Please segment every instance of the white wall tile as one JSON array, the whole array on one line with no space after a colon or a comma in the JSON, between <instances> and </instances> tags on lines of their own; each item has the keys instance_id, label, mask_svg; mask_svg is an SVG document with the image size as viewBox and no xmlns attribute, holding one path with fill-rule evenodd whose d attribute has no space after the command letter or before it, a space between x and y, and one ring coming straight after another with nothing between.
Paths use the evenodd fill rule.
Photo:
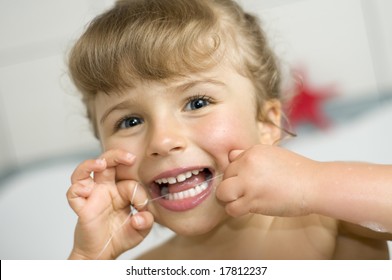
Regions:
<instances>
[{"instance_id":1,"label":"white wall tile","mask_svg":"<svg viewBox=\"0 0 392 280\"><path fill-rule=\"evenodd\" d=\"M69 153L84 149L90 149L99 147L92 138L89 127L76 97L71 93L65 92L66 86L65 67L63 63L63 56L60 55L1 68L0 73L0 91L4 94L3 103L8 122L9 138L12 142L15 149L16 158L19 163L25 163L36 159L45 158L55 155Z\"/></svg>"},{"instance_id":2,"label":"white wall tile","mask_svg":"<svg viewBox=\"0 0 392 280\"><path fill-rule=\"evenodd\" d=\"M12 143L8 136L9 132L8 127L8 123L7 117L5 113L5 107L2 101L2 96L0 93L0 177L8 172L15 166L16 162L14 148Z\"/></svg>"},{"instance_id":3,"label":"white wall tile","mask_svg":"<svg viewBox=\"0 0 392 280\"><path fill-rule=\"evenodd\" d=\"M369 40L369 44L372 52L373 61L375 66L375 72L380 91L385 92L392 91L392 17L389 15L392 10L392 1L386 0L378 0L370 1L362 0L365 21L366 21L367 32Z\"/></svg>"},{"instance_id":4,"label":"white wall tile","mask_svg":"<svg viewBox=\"0 0 392 280\"><path fill-rule=\"evenodd\" d=\"M0 36L2 39L2 43L0 47L0 51L6 49L24 45L34 44L42 41L46 42L54 39L71 37L83 28L85 23L92 17L91 10L93 1L86 0L82 1L76 0L61 1L57 0L36 0L32 1L18 0L2 0L0 14ZM97 12L99 6L96 4L93 12ZM95 1L100 4L103 1Z\"/></svg>"},{"instance_id":5,"label":"white wall tile","mask_svg":"<svg viewBox=\"0 0 392 280\"><path fill-rule=\"evenodd\" d=\"M316 84L328 84L335 83L339 85L340 91L346 95L355 95L372 92L378 88L373 67L373 62L366 31L361 2L356 0L305 0L303 1L281 1L280 5L270 8L265 8L261 3L256 7L256 1L244 2L246 8L259 14L279 55L287 65L294 66L302 65L306 67L309 73L311 81Z\"/></svg>"},{"instance_id":6,"label":"white wall tile","mask_svg":"<svg viewBox=\"0 0 392 280\"><path fill-rule=\"evenodd\" d=\"M21 164L35 160L86 149L95 149L99 145L92 137L87 123L83 116L83 109L78 99L73 96L74 92L66 81L64 60L66 51L72 45L72 40L80 34L89 20L98 13L112 4L115 0L81 0L60 1L44 0L29 1L15 0L2 0L0 12L0 104L2 110L0 124L1 145L0 152L0 169L5 170L12 161Z\"/></svg>"}]
</instances>

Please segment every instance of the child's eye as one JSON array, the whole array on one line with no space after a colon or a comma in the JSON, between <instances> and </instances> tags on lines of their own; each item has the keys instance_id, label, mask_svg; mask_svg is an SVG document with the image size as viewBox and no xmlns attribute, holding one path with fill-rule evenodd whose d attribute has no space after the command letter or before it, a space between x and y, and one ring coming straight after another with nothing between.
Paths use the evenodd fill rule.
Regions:
<instances>
[{"instance_id":1,"label":"child's eye","mask_svg":"<svg viewBox=\"0 0 392 280\"><path fill-rule=\"evenodd\" d=\"M144 123L143 119L138 117L130 116L126 116L118 121L115 126L115 129L118 130L131 128Z\"/></svg>"},{"instance_id":2,"label":"child's eye","mask_svg":"<svg viewBox=\"0 0 392 280\"><path fill-rule=\"evenodd\" d=\"M205 96L196 96L189 98L185 108L185 111L197 110L207 106L211 104L211 100L209 97Z\"/></svg>"}]
</instances>

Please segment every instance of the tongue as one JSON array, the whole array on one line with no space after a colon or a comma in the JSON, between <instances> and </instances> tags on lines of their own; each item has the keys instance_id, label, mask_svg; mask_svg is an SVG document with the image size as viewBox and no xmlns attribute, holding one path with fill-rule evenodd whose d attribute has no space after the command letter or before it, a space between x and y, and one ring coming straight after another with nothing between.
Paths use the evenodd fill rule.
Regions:
<instances>
[{"instance_id":1,"label":"tongue","mask_svg":"<svg viewBox=\"0 0 392 280\"><path fill-rule=\"evenodd\" d=\"M197 175L194 175L188 179L183 182L172 184L168 185L169 194L170 193L174 193L183 191L189 189L193 188L205 181L207 178L206 179L206 174L205 172L201 172Z\"/></svg>"}]
</instances>

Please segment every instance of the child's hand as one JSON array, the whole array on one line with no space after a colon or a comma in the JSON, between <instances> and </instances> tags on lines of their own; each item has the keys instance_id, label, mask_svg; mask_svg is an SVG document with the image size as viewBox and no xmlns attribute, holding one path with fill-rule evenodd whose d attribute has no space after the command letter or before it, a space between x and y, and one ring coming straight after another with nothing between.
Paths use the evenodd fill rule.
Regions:
<instances>
[{"instance_id":1,"label":"child's hand","mask_svg":"<svg viewBox=\"0 0 392 280\"><path fill-rule=\"evenodd\" d=\"M230 215L235 217L250 213L256 213L273 216L296 216L310 214L309 203L309 199L312 193L312 178L314 177L315 167L317 163L313 161L298 155L285 149L274 146L262 145L257 145L245 151L234 151L230 152L229 157L230 164L225 171L223 179L217 190L216 194L217 198L226 204L226 212Z\"/></svg>"},{"instance_id":2,"label":"child's hand","mask_svg":"<svg viewBox=\"0 0 392 280\"><path fill-rule=\"evenodd\" d=\"M121 150L112 150L105 153L97 160L86 160L77 167L71 177L72 184L67 193L67 198L71 207L79 217L75 232L74 248L69 258L84 259L114 259L127 250L134 247L142 241L149 232L153 223L153 217L150 212L142 211L128 219L131 202L140 212L146 204L147 196L142 187L137 187L137 182L130 180L116 182L116 165L132 165L134 161L134 156ZM90 177L93 171L94 176Z\"/></svg>"}]
</instances>

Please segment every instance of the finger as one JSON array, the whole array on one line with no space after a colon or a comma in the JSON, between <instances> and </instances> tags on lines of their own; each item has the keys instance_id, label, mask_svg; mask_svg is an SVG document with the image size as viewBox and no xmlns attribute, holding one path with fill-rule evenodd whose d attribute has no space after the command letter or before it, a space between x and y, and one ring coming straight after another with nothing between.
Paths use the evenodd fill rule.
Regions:
<instances>
[{"instance_id":1,"label":"finger","mask_svg":"<svg viewBox=\"0 0 392 280\"><path fill-rule=\"evenodd\" d=\"M112 183L114 184L115 182L116 176L116 172L115 168L107 168L99 172L94 172L93 177L94 177L94 181L99 184Z\"/></svg>"},{"instance_id":2,"label":"finger","mask_svg":"<svg viewBox=\"0 0 392 280\"><path fill-rule=\"evenodd\" d=\"M70 199L81 197L85 198L89 197L91 193L93 188L89 185L85 185L80 183L76 183L72 185L67 192L67 198Z\"/></svg>"},{"instance_id":3,"label":"finger","mask_svg":"<svg viewBox=\"0 0 392 280\"><path fill-rule=\"evenodd\" d=\"M230 150L229 157L229 161L232 162L245 151L243 150L232 150L231 152Z\"/></svg>"},{"instance_id":4,"label":"finger","mask_svg":"<svg viewBox=\"0 0 392 280\"><path fill-rule=\"evenodd\" d=\"M129 165L133 164L136 157L132 154L126 151L118 149L112 149L114 150L109 150L104 153L100 156L100 159L105 159L107 163L107 167L115 167L121 164L125 165Z\"/></svg>"},{"instance_id":5,"label":"finger","mask_svg":"<svg viewBox=\"0 0 392 280\"><path fill-rule=\"evenodd\" d=\"M141 235L145 237L151 229L153 225L154 221L153 215L149 212L148 211L144 211L136 214L131 218L131 223L133 228L139 231Z\"/></svg>"},{"instance_id":6,"label":"finger","mask_svg":"<svg viewBox=\"0 0 392 280\"><path fill-rule=\"evenodd\" d=\"M129 241L127 242L131 242L130 246L133 247L139 244L142 242L151 230L153 225L154 221L153 215L149 212L145 211L143 212L139 212L132 216L130 220L126 224L124 229L126 230L127 234L126 240L124 240L124 242Z\"/></svg>"},{"instance_id":7,"label":"finger","mask_svg":"<svg viewBox=\"0 0 392 280\"><path fill-rule=\"evenodd\" d=\"M76 183L75 182L68 190L66 194L67 199L71 207L75 212L76 213L78 213L86 203L86 199L90 196L93 188L90 186L86 186L82 184Z\"/></svg>"},{"instance_id":8,"label":"finger","mask_svg":"<svg viewBox=\"0 0 392 280\"><path fill-rule=\"evenodd\" d=\"M81 163L75 170L71 176L71 181L73 185L79 181L91 178L91 173L94 172L98 172L104 170L105 167L106 169L106 161L102 159L89 159L91 160L86 160Z\"/></svg>"},{"instance_id":9,"label":"finger","mask_svg":"<svg viewBox=\"0 0 392 280\"><path fill-rule=\"evenodd\" d=\"M216 192L216 196L220 201L228 203L236 200L244 195L243 190L239 181L238 177L233 177L223 180L217 188Z\"/></svg>"},{"instance_id":10,"label":"finger","mask_svg":"<svg viewBox=\"0 0 392 280\"><path fill-rule=\"evenodd\" d=\"M238 166L241 164L237 161L233 161L235 162L230 163L225 170L223 176L223 180L227 180L226 179L238 176L238 171L239 171L241 166Z\"/></svg>"},{"instance_id":11,"label":"finger","mask_svg":"<svg viewBox=\"0 0 392 280\"><path fill-rule=\"evenodd\" d=\"M125 180L117 183L117 187L120 194L120 195L124 201L131 204L139 211L143 210L147 204L148 202L148 197L146 192L142 186L137 182L132 180Z\"/></svg>"},{"instance_id":12,"label":"finger","mask_svg":"<svg viewBox=\"0 0 392 280\"><path fill-rule=\"evenodd\" d=\"M104 153L99 157L106 162L106 169L101 172L94 172L94 178L95 182L100 183L114 183L116 179L116 171L114 167L122 164L125 165L130 165L134 163L135 156L123 150L115 149L117 150L110 150Z\"/></svg>"},{"instance_id":13,"label":"finger","mask_svg":"<svg viewBox=\"0 0 392 280\"><path fill-rule=\"evenodd\" d=\"M226 178L234 177L238 175L238 170L241 170L241 161L239 160L241 157L244 151L242 150L232 150L229 154L229 156L230 164L229 164L224 172L224 176L223 179L228 179Z\"/></svg>"},{"instance_id":14,"label":"finger","mask_svg":"<svg viewBox=\"0 0 392 280\"><path fill-rule=\"evenodd\" d=\"M242 216L249 213L249 208L248 204L244 198L240 198L236 200L229 203L225 206L225 210L227 214L233 217L237 217Z\"/></svg>"}]
</instances>

